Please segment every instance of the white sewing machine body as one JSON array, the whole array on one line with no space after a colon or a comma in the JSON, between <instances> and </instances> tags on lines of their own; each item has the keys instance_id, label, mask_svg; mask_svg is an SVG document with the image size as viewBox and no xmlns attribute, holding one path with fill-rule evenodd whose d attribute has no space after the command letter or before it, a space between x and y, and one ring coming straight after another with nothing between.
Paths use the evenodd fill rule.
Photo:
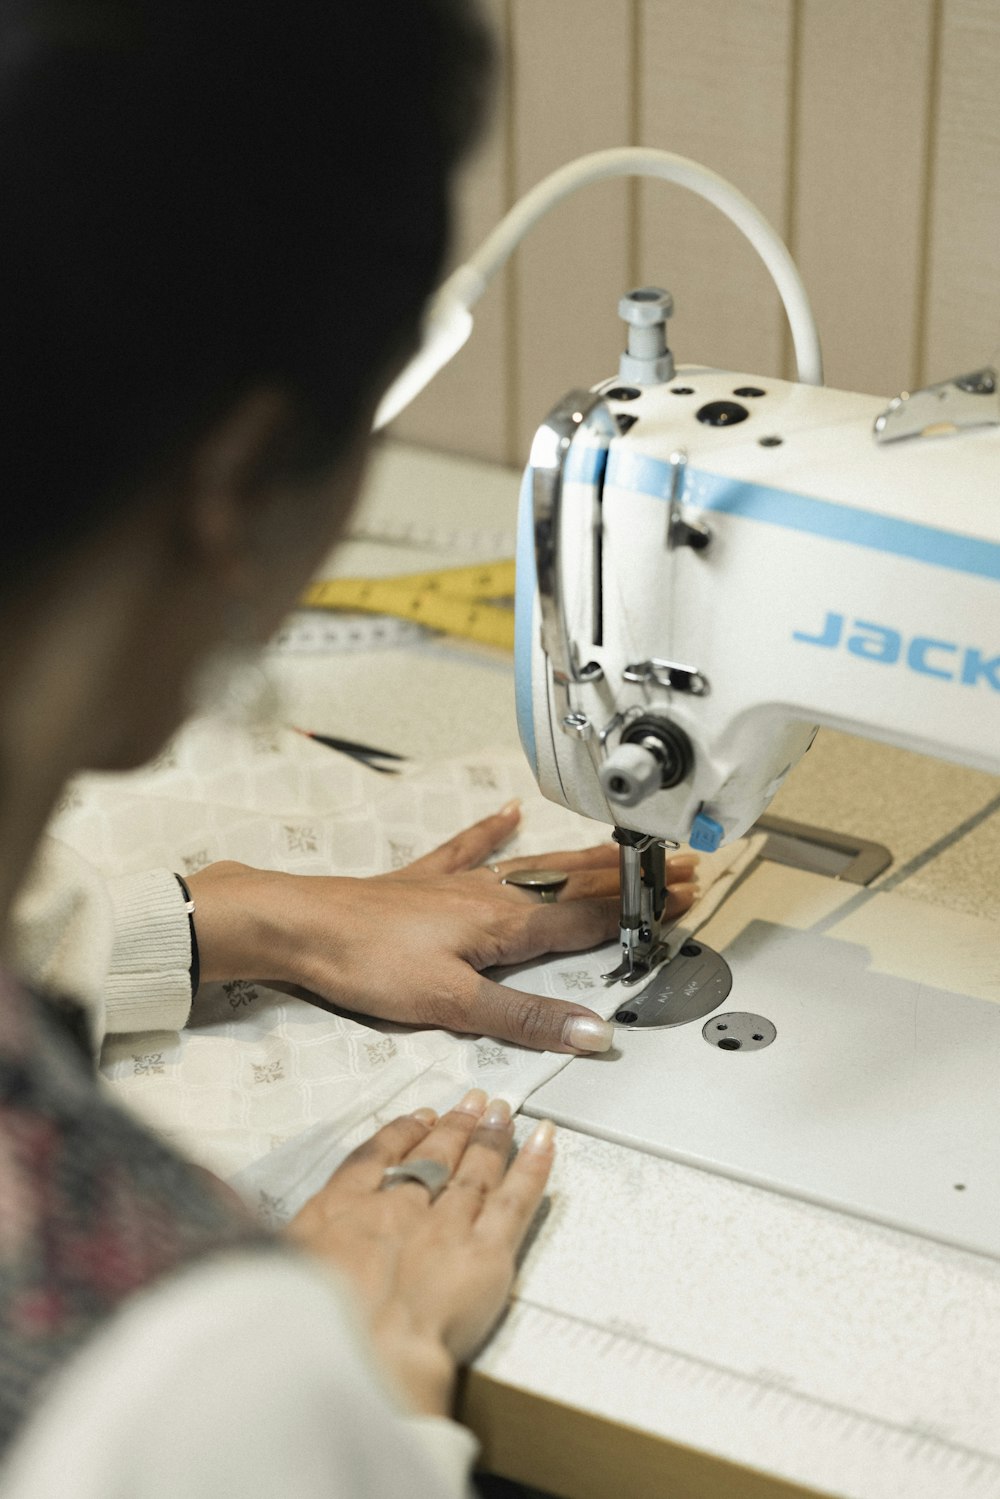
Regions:
<instances>
[{"instance_id":1,"label":"white sewing machine body","mask_svg":"<svg viewBox=\"0 0 1000 1499\"><path fill-rule=\"evenodd\" d=\"M522 490L518 579L518 703L521 738L544 794L616 829L622 868L621 981L618 1040L605 1063L573 1063L528 1100L528 1112L592 1134L1000 1257L1000 1135L995 1128L1000 1026L993 929L904 900L763 863L682 951L729 966L734 991L725 1011L713 993L692 1013L670 1009L688 981L661 930L663 839L710 847L739 836L755 823L821 723L987 770L1000 769L1000 426L877 443L872 427L886 403L868 396L688 366L666 383L631 388L622 379L563 403L540 430ZM696 413L728 402L726 426L707 425Z\"/></svg>"},{"instance_id":2,"label":"white sewing machine body","mask_svg":"<svg viewBox=\"0 0 1000 1499\"><path fill-rule=\"evenodd\" d=\"M548 428L541 428L522 493L518 580L518 712L522 741L543 793L594 819L652 837L710 847L742 834L762 812L820 723L988 770L1000 767L1000 427L988 426L879 444L872 426L886 402L874 397L688 366L666 383L635 387L614 379L600 388L620 430L603 443L583 422L562 456L562 494L552 546L570 667L561 673L539 603L536 571L538 466L551 460ZM635 802L608 798L615 758L659 721L671 725L691 747L673 785L650 763L627 786ZM727 403L731 419L715 427L697 416L714 403Z\"/></svg>"}]
</instances>

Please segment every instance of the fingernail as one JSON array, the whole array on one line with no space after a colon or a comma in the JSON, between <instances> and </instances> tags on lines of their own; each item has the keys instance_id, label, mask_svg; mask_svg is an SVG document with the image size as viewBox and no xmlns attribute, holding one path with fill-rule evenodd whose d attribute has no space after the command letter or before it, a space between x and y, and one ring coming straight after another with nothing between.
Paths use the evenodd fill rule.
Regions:
<instances>
[{"instance_id":1,"label":"fingernail","mask_svg":"<svg viewBox=\"0 0 1000 1499\"><path fill-rule=\"evenodd\" d=\"M436 1123L438 1117L435 1111L428 1107L422 1107L412 1111L411 1117L421 1123L429 1127Z\"/></svg>"},{"instance_id":2,"label":"fingernail","mask_svg":"<svg viewBox=\"0 0 1000 1499\"><path fill-rule=\"evenodd\" d=\"M569 1018L563 1028L562 1039L564 1044L577 1050L592 1053L607 1051L612 1046L613 1028L610 1023L596 1017L577 1015Z\"/></svg>"},{"instance_id":3,"label":"fingernail","mask_svg":"<svg viewBox=\"0 0 1000 1499\"><path fill-rule=\"evenodd\" d=\"M488 1106L480 1121L482 1127L504 1127L510 1123L511 1117L511 1109L509 1103L503 1099L494 1099Z\"/></svg>"},{"instance_id":4,"label":"fingernail","mask_svg":"<svg viewBox=\"0 0 1000 1499\"><path fill-rule=\"evenodd\" d=\"M513 798L502 807L498 815L504 816L508 816L520 811L521 805L521 798Z\"/></svg>"},{"instance_id":5,"label":"fingernail","mask_svg":"<svg viewBox=\"0 0 1000 1499\"><path fill-rule=\"evenodd\" d=\"M486 1092L478 1088L474 1088L466 1093L462 1099L454 1107L454 1112L462 1112L477 1116L482 1114L488 1101Z\"/></svg>"},{"instance_id":6,"label":"fingernail","mask_svg":"<svg viewBox=\"0 0 1000 1499\"><path fill-rule=\"evenodd\" d=\"M552 1148L555 1135L555 1125L550 1119L539 1122L520 1148L524 1151L539 1153L546 1152Z\"/></svg>"}]
</instances>

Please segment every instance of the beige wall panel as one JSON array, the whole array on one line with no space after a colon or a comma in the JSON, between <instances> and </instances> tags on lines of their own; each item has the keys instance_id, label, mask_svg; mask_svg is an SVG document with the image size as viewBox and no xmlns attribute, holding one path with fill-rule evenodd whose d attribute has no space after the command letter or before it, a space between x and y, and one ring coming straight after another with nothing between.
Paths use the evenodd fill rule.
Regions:
<instances>
[{"instance_id":1,"label":"beige wall panel","mask_svg":"<svg viewBox=\"0 0 1000 1499\"><path fill-rule=\"evenodd\" d=\"M930 382L972 369L1000 355L1000 4L997 0L945 0L941 41L937 139L934 159L928 306L923 379Z\"/></svg>"},{"instance_id":2,"label":"beige wall panel","mask_svg":"<svg viewBox=\"0 0 1000 1499\"><path fill-rule=\"evenodd\" d=\"M793 61L793 0L642 0L639 45L639 118L641 143L693 157L724 175L753 200L783 237L787 232L789 170L790 84ZM755 252L719 212L683 190L656 183L643 185L640 198L639 249L640 280L668 287L677 307L670 338L678 359L764 374L783 373L784 325L779 301Z\"/></svg>"},{"instance_id":3,"label":"beige wall panel","mask_svg":"<svg viewBox=\"0 0 1000 1499\"><path fill-rule=\"evenodd\" d=\"M515 416L511 460L523 463L536 427L559 398L573 385L585 386L615 372L624 334L616 312L618 298L629 287L629 187L615 182L588 188L555 209L517 251L514 278ZM518 196L550 171L582 153L629 143L632 117L631 42L632 5L626 0L514 0L512 14L512 70L514 181Z\"/></svg>"},{"instance_id":4,"label":"beige wall panel","mask_svg":"<svg viewBox=\"0 0 1000 1499\"><path fill-rule=\"evenodd\" d=\"M474 331L469 343L393 425L392 435L407 440L495 461L506 460L509 425L509 397L507 276L498 277L476 309ZM452 263L456 263L473 251L506 211L508 177L506 60L490 132L462 175L457 194L457 221ZM505 37L508 0L481 0L482 8L492 22L499 42Z\"/></svg>"},{"instance_id":5,"label":"beige wall panel","mask_svg":"<svg viewBox=\"0 0 1000 1499\"><path fill-rule=\"evenodd\" d=\"M803 0L801 11L791 247L813 303L823 343L827 384L890 396L914 383L917 373L934 10L934 0Z\"/></svg>"}]
</instances>

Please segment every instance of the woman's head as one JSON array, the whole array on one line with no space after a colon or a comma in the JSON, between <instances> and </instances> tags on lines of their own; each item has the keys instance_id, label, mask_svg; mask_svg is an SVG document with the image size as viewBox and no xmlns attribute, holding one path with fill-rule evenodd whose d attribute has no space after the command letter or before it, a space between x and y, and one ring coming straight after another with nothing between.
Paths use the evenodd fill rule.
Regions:
<instances>
[{"instance_id":1,"label":"woman's head","mask_svg":"<svg viewBox=\"0 0 1000 1499\"><path fill-rule=\"evenodd\" d=\"M447 180L481 113L489 46L464 0L368 0L356 5L300 0L3 0L0 9L0 447L5 518L0 583L99 523L112 506L187 459L194 444L245 395L263 388L282 394L287 408L260 457L262 469L293 477L321 470L346 447L375 388L414 335L422 303L438 273L447 232Z\"/></svg>"},{"instance_id":2,"label":"woman's head","mask_svg":"<svg viewBox=\"0 0 1000 1499\"><path fill-rule=\"evenodd\" d=\"M181 715L186 680L239 606L251 635L269 634L331 542L357 485L373 406L415 341L422 306L439 273L448 233L448 179L485 111L491 48L469 0L74 0L0 0L0 470L4 519L0 557L0 766L9 782L51 757L55 771L130 763L149 754Z\"/></svg>"}]
</instances>

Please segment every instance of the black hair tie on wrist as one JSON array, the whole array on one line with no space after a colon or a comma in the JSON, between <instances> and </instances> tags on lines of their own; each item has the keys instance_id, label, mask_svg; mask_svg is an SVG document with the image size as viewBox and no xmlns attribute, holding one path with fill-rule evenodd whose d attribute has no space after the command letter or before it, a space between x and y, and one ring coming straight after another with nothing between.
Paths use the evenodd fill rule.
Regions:
<instances>
[{"instance_id":1,"label":"black hair tie on wrist","mask_svg":"<svg viewBox=\"0 0 1000 1499\"><path fill-rule=\"evenodd\" d=\"M198 944L194 921L195 904L186 881L179 874L175 873L175 877L182 891L185 901L185 909L188 917L189 927L191 958L189 971L192 1000L197 995L200 979L200 961Z\"/></svg>"}]
</instances>

